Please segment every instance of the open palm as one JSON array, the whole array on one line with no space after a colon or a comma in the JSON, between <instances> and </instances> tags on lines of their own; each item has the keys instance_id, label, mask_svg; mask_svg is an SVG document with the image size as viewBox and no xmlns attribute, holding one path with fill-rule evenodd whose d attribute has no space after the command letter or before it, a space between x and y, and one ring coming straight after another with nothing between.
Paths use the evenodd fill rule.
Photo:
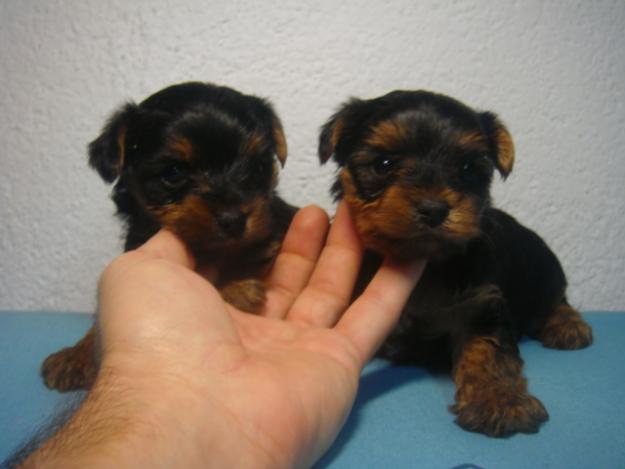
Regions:
<instances>
[{"instance_id":1,"label":"open palm","mask_svg":"<svg viewBox=\"0 0 625 469\"><path fill-rule=\"evenodd\" d=\"M294 220L267 281L267 301L263 313L257 316L242 312L223 301L212 285L194 271L193 260L177 237L162 230L138 250L121 256L109 266L101 278L99 322L103 348L102 367L133 379L133 385L159 397L155 401L164 414L173 411L183 427L178 430L194 448L199 467L219 455L230 457L231 463L243 467L308 467L329 447L346 418L355 397L361 369L392 328L424 265L420 262L401 267L385 262L362 295L350 305L353 288L363 254L346 207L342 204L328 233L328 218L320 208L310 207L300 210Z\"/></svg>"}]
</instances>

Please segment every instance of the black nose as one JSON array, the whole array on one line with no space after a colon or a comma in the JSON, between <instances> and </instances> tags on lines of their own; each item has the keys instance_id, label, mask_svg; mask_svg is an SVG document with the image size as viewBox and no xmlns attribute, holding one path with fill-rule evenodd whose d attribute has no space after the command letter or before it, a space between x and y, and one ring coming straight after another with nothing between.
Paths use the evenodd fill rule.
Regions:
<instances>
[{"instance_id":1,"label":"black nose","mask_svg":"<svg viewBox=\"0 0 625 469\"><path fill-rule=\"evenodd\" d=\"M240 236L244 232L247 219L247 216L243 213L239 211L227 211L222 213L217 216L217 221L222 230L229 236L234 236L232 237Z\"/></svg>"},{"instance_id":2,"label":"black nose","mask_svg":"<svg viewBox=\"0 0 625 469\"><path fill-rule=\"evenodd\" d=\"M417 206L417 213L419 216L420 221L433 228L443 223L448 216L450 207L447 202L434 200L424 200Z\"/></svg>"}]
</instances>

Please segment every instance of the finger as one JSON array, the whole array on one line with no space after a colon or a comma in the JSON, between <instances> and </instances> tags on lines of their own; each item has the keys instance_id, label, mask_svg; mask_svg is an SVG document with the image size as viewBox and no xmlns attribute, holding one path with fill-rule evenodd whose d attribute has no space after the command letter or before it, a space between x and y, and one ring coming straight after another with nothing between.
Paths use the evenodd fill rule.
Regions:
<instances>
[{"instance_id":1,"label":"finger","mask_svg":"<svg viewBox=\"0 0 625 469\"><path fill-rule=\"evenodd\" d=\"M157 258L161 258L190 269L195 269L195 260L181 239L171 232L163 228L136 250L139 252L145 253Z\"/></svg>"},{"instance_id":2,"label":"finger","mask_svg":"<svg viewBox=\"0 0 625 469\"><path fill-rule=\"evenodd\" d=\"M308 281L322 249L327 234L329 222L327 214L318 206L309 206L299 210L293 219L267 281L267 299L263 310L261 314L268 317L283 318Z\"/></svg>"},{"instance_id":3,"label":"finger","mask_svg":"<svg viewBox=\"0 0 625 469\"><path fill-rule=\"evenodd\" d=\"M327 242L321 254L307 286L296 301L288 314L289 319L297 322L320 327L327 327L335 324L341 314L350 302L353 289L360 266L362 255L362 247L352 222L347 205L342 201L338 206L335 218L330 229Z\"/></svg>"},{"instance_id":4,"label":"finger","mask_svg":"<svg viewBox=\"0 0 625 469\"><path fill-rule=\"evenodd\" d=\"M406 265L397 265L386 259L363 293L348 309L336 325L336 330L346 336L355 346L356 350L360 357L362 367L368 361L388 335L396 324L408 298L421 276L425 267L425 260L419 260Z\"/></svg>"}]
</instances>

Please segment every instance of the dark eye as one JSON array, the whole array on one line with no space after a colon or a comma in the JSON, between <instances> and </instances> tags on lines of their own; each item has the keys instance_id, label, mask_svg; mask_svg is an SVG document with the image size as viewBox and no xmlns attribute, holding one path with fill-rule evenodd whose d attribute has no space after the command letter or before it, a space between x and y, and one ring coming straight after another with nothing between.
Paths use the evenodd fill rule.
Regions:
<instances>
[{"instance_id":1,"label":"dark eye","mask_svg":"<svg viewBox=\"0 0 625 469\"><path fill-rule=\"evenodd\" d=\"M164 169L160 174L160 178L163 183L168 186L172 187L176 187L180 186L186 182L187 174L186 169L182 166L178 164L172 164Z\"/></svg>"},{"instance_id":2,"label":"dark eye","mask_svg":"<svg viewBox=\"0 0 625 469\"><path fill-rule=\"evenodd\" d=\"M271 179L271 166L265 162L258 162L253 165L247 175L245 176L244 183L248 188L253 189L265 189L268 183Z\"/></svg>"},{"instance_id":3,"label":"dark eye","mask_svg":"<svg viewBox=\"0 0 625 469\"><path fill-rule=\"evenodd\" d=\"M373 172L378 175L385 175L389 173L392 169L395 163L390 158L385 156L381 156L376 159L373 163L372 168Z\"/></svg>"},{"instance_id":4,"label":"dark eye","mask_svg":"<svg viewBox=\"0 0 625 469\"><path fill-rule=\"evenodd\" d=\"M461 168L460 175L462 180L470 184L479 182L482 177L483 177L485 172L489 170L488 157L484 156L476 158L470 160L466 160L463 164Z\"/></svg>"}]
</instances>

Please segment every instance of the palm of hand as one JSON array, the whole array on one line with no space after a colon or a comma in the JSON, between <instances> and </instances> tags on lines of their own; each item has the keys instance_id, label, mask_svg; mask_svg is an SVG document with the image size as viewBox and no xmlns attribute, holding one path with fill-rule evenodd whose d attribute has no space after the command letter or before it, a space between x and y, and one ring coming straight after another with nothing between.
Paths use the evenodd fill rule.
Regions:
<instances>
[{"instance_id":1,"label":"palm of hand","mask_svg":"<svg viewBox=\"0 0 625 469\"><path fill-rule=\"evenodd\" d=\"M158 374L171 385L151 392L175 396L180 406L176 411L193 413L205 425L227 427L237 438L233 450L256 455L255 466L261 461L275 467L311 464L331 443L350 410L356 391L361 368L392 327L423 265L414 265L401 269L384 265L365 293L348 308L352 287L360 264L361 251L345 207L340 207L326 242L327 218L319 209L304 209L297 215L268 281L268 301L262 316L246 314L223 302L216 290L192 269L193 263L180 243L170 233L160 233L137 252L127 254L112 264L103 276L100 287L100 325L103 343L103 365L151 378Z\"/></svg>"}]
</instances>

